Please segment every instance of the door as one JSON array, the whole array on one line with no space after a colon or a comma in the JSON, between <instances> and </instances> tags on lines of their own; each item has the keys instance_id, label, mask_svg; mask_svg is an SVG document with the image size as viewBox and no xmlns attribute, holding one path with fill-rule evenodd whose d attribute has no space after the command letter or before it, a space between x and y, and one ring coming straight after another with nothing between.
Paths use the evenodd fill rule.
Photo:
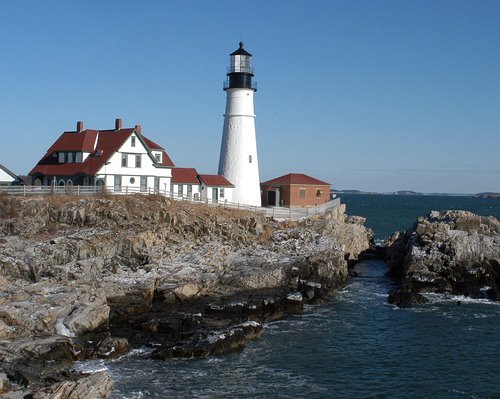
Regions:
<instances>
[{"instance_id":1,"label":"door","mask_svg":"<svg viewBox=\"0 0 500 399\"><path fill-rule=\"evenodd\" d=\"M212 188L212 202L214 203L218 202L218 188Z\"/></svg>"},{"instance_id":2,"label":"door","mask_svg":"<svg viewBox=\"0 0 500 399\"><path fill-rule=\"evenodd\" d=\"M267 191L267 204L270 206L276 206L276 191Z\"/></svg>"}]
</instances>

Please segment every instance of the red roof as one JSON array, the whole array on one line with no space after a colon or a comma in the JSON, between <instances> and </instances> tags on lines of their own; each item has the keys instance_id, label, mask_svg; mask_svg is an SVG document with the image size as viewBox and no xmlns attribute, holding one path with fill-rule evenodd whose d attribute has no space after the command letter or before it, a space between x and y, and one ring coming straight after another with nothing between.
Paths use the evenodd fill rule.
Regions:
<instances>
[{"instance_id":1,"label":"red roof","mask_svg":"<svg viewBox=\"0 0 500 399\"><path fill-rule=\"evenodd\" d=\"M150 143L155 146L154 150L161 149L163 154L161 166L166 166L173 167L174 164L163 149L153 142L147 139L133 128L125 128L116 130L93 130L87 129L80 132L64 132L49 149L45 155L35 167L30 171L29 175L41 174L45 175L70 176L78 174L91 175L96 174L110 157L117 151L130 136L135 131L148 147ZM59 164L57 156L53 157L53 153L66 151L86 152L91 154L81 163L71 163Z\"/></svg>"},{"instance_id":2,"label":"red roof","mask_svg":"<svg viewBox=\"0 0 500 399\"><path fill-rule=\"evenodd\" d=\"M162 161L159 165L171 167L175 167L175 165L171 159L165 151L163 149L162 154Z\"/></svg>"},{"instance_id":3,"label":"red roof","mask_svg":"<svg viewBox=\"0 0 500 399\"><path fill-rule=\"evenodd\" d=\"M198 175L198 176L203 183L207 186L232 187L234 187L234 185L227 180L224 176L220 175L212 175L204 174L202 175Z\"/></svg>"},{"instance_id":4,"label":"red roof","mask_svg":"<svg viewBox=\"0 0 500 399\"><path fill-rule=\"evenodd\" d=\"M197 177L198 174L195 168L172 168L172 183L177 184L199 184Z\"/></svg>"},{"instance_id":5,"label":"red roof","mask_svg":"<svg viewBox=\"0 0 500 399\"><path fill-rule=\"evenodd\" d=\"M149 148L150 150L161 151L162 153L162 161L159 165L173 167L175 166L172 160L161 146L144 136L141 136L146 144Z\"/></svg>"},{"instance_id":6,"label":"red roof","mask_svg":"<svg viewBox=\"0 0 500 399\"><path fill-rule=\"evenodd\" d=\"M304 174L291 173L262 183L264 185L329 185L331 184L323 181Z\"/></svg>"},{"instance_id":7,"label":"red roof","mask_svg":"<svg viewBox=\"0 0 500 399\"><path fill-rule=\"evenodd\" d=\"M142 136L145 142L151 150L163 150L163 148L162 147L151 140L143 136Z\"/></svg>"},{"instance_id":8,"label":"red roof","mask_svg":"<svg viewBox=\"0 0 500 399\"><path fill-rule=\"evenodd\" d=\"M87 129L79 132L64 132L54 144L49 148L48 153L52 153L58 151L70 151L93 152L95 143L98 132L99 131Z\"/></svg>"}]
</instances>

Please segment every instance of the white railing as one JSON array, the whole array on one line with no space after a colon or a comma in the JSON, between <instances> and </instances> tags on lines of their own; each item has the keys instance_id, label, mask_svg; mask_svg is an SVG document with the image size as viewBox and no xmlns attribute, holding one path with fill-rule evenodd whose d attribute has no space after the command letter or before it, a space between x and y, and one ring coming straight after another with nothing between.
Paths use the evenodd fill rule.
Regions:
<instances>
[{"instance_id":1,"label":"white railing","mask_svg":"<svg viewBox=\"0 0 500 399\"><path fill-rule=\"evenodd\" d=\"M64 195L87 196L109 194L127 195L140 194L155 194L165 196L180 201L188 201L194 203L227 208L243 210L262 214L268 217L272 217L276 219L287 219L296 220L308 217L336 207L340 205L340 199L337 198L326 203L312 207L304 208L272 207L261 207L229 202L223 199L217 201L209 199L197 199L193 196L180 195L176 193L164 190L156 190L151 187L142 190L137 187L122 186L121 188L116 188L109 186L105 189L101 186L0 186L0 194L9 195L25 196L42 195Z\"/></svg>"}]
</instances>

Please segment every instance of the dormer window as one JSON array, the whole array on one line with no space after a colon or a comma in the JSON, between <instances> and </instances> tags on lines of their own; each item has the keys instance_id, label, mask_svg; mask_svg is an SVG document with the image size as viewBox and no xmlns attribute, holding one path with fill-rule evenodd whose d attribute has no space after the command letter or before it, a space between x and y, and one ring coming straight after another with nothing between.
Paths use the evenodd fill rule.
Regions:
<instances>
[{"instance_id":1,"label":"dormer window","mask_svg":"<svg viewBox=\"0 0 500 399\"><path fill-rule=\"evenodd\" d=\"M135 147L136 145L136 138L137 137L133 136L131 138L131 147Z\"/></svg>"},{"instance_id":2,"label":"dormer window","mask_svg":"<svg viewBox=\"0 0 500 399\"><path fill-rule=\"evenodd\" d=\"M63 163L65 163L65 153L63 152L59 152L58 157L58 162L62 164Z\"/></svg>"},{"instance_id":3,"label":"dormer window","mask_svg":"<svg viewBox=\"0 0 500 399\"><path fill-rule=\"evenodd\" d=\"M158 163L161 163L161 153L155 153L155 157Z\"/></svg>"},{"instance_id":4,"label":"dormer window","mask_svg":"<svg viewBox=\"0 0 500 399\"><path fill-rule=\"evenodd\" d=\"M73 154L74 153L70 152L67 154L68 156L67 162L69 163L73 163Z\"/></svg>"}]
</instances>

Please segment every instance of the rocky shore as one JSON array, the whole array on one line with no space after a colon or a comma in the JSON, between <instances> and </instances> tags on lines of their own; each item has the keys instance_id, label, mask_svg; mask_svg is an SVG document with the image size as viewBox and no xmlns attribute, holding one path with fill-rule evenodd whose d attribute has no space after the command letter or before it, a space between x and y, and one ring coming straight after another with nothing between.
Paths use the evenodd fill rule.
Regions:
<instances>
[{"instance_id":1,"label":"rocky shore","mask_svg":"<svg viewBox=\"0 0 500 399\"><path fill-rule=\"evenodd\" d=\"M0 197L0 378L0 393L7 398L108 398L114 385L106 371L82 377L70 371L74 360L117 357L127 353L132 348L146 346L154 349L149 356L155 359L208 356L242 348L247 340L257 338L262 332L262 322L279 318L288 313L301 311L303 304L320 301L348 281L348 265L371 247L372 233L363 226L364 218L346 216L343 205L327 213L298 222L273 220L252 213L173 201L159 196L95 197L91 198L66 197L26 198Z\"/></svg>"},{"instance_id":2,"label":"rocky shore","mask_svg":"<svg viewBox=\"0 0 500 399\"><path fill-rule=\"evenodd\" d=\"M467 211L446 211L444 212L432 212L425 217L420 217L410 230L393 235L386 243L386 256L390 269L390 275L398 280L400 287L389 293L389 302L402 306L410 306L416 303L426 303L427 299L423 293L435 293L447 295L462 295L477 298L487 298L496 301L500 301L500 222L496 218L479 216Z\"/></svg>"}]
</instances>

